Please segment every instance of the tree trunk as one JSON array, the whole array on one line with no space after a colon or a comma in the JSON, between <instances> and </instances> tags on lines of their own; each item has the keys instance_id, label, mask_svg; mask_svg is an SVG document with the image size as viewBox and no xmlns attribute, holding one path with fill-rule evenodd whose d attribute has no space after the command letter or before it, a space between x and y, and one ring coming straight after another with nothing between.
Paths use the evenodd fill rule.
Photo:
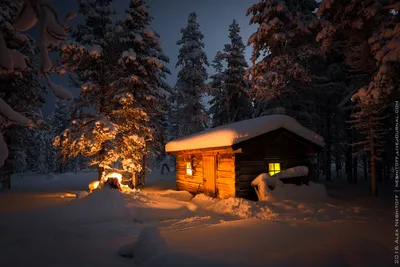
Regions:
<instances>
[{"instance_id":1,"label":"tree trunk","mask_svg":"<svg viewBox=\"0 0 400 267\"><path fill-rule=\"evenodd\" d=\"M372 151L371 150L370 157L370 182L371 192L372 196L378 197L377 184L376 174L375 157L375 153Z\"/></svg>"},{"instance_id":2,"label":"tree trunk","mask_svg":"<svg viewBox=\"0 0 400 267\"><path fill-rule=\"evenodd\" d=\"M347 181L350 183L354 182L353 181L353 174L352 157L352 149L353 148L349 147L347 148L346 149L346 171Z\"/></svg>"},{"instance_id":3,"label":"tree trunk","mask_svg":"<svg viewBox=\"0 0 400 267\"><path fill-rule=\"evenodd\" d=\"M98 167L98 180L100 181L101 180L103 176L104 168L102 167Z\"/></svg>"},{"instance_id":4,"label":"tree trunk","mask_svg":"<svg viewBox=\"0 0 400 267\"><path fill-rule=\"evenodd\" d=\"M340 155L339 152L336 152L335 158L336 172L336 177L339 181L341 178L341 168L342 168Z\"/></svg>"},{"instance_id":5,"label":"tree trunk","mask_svg":"<svg viewBox=\"0 0 400 267\"><path fill-rule=\"evenodd\" d=\"M366 182L368 179L368 167L367 158L364 154L363 156L363 163L364 167L363 165L364 171L364 178Z\"/></svg>"},{"instance_id":6,"label":"tree trunk","mask_svg":"<svg viewBox=\"0 0 400 267\"><path fill-rule=\"evenodd\" d=\"M358 159L356 155L354 158L353 156L353 182L356 183L357 183L358 179Z\"/></svg>"},{"instance_id":7,"label":"tree trunk","mask_svg":"<svg viewBox=\"0 0 400 267\"><path fill-rule=\"evenodd\" d=\"M375 155L375 146L374 142L375 132L373 127L372 118L371 116L369 119L369 124L370 128L369 131L369 135L370 161L370 180L371 192L372 196L378 197L377 179L376 174Z\"/></svg>"},{"instance_id":8,"label":"tree trunk","mask_svg":"<svg viewBox=\"0 0 400 267\"><path fill-rule=\"evenodd\" d=\"M325 119L326 123L326 138L325 142L326 144L325 149L326 147L325 154L325 160L326 176L326 180L329 181L331 180L331 175L332 177L331 170L331 147L332 143L331 132L331 121L330 102L328 97Z\"/></svg>"}]
</instances>

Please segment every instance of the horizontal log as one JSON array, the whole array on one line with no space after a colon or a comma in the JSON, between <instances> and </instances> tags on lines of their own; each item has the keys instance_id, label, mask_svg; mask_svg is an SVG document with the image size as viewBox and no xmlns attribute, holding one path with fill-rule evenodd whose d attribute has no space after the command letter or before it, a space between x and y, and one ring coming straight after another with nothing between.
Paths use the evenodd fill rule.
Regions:
<instances>
[{"instance_id":1,"label":"horizontal log","mask_svg":"<svg viewBox=\"0 0 400 267\"><path fill-rule=\"evenodd\" d=\"M226 178L235 179L235 174L234 172L226 171L222 171L218 170L217 173L217 178Z\"/></svg>"},{"instance_id":2,"label":"horizontal log","mask_svg":"<svg viewBox=\"0 0 400 267\"><path fill-rule=\"evenodd\" d=\"M233 171L235 169L234 162L218 162L217 170L222 171Z\"/></svg>"},{"instance_id":3,"label":"horizontal log","mask_svg":"<svg viewBox=\"0 0 400 267\"><path fill-rule=\"evenodd\" d=\"M229 185L217 183L217 187L218 193L219 195L223 194L221 195L234 195L235 193L235 186L232 184L233 185Z\"/></svg>"},{"instance_id":4,"label":"horizontal log","mask_svg":"<svg viewBox=\"0 0 400 267\"><path fill-rule=\"evenodd\" d=\"M224 178L217 177L217 183L219 183L229 185L234 185L235 183L235 179L234 177Z\"/></svg>"},{"instance_id":5,"label":"horizontal log","mask_svg":"<svg viewBox=\"0 0 400 267\"><path fill-rule=\"evenodd\" d=\"M235 156L234 154L230 153L227 153L223 154L218 154L218 159L221 160L234 160Z\"/></svg>"},{"instance_id":6,"label":"horizontal log","mask_svg":"<svg viewBox=\"0 0 400 267\"><path fill-rule=\"evenodd\" d=\"M195 176L191 176L179 174L177 176L177 180L184 181L199 183L203 183L203 176L193 175Z\"/></svg>"},{"instance_id":7,"label":"horizontal log","mask_svg":"<svg viewBox=\"0 0 400 267\"><path fill-rule=\"evenodd\" d=\"M254 187L250 185L252 184L249 182L237 182L236 181L235 186L236 191L241 190L253 190L252 188Z\"/></svg>"},{"instance_id":8,"label":"horizontal log","mask_svg":"<svg viewBox=\"0 0 400 267\"><path fill-rule=\"evenodd\" d=\"M224 163L226 162L234 164L233 163L235 162L234 157L224 158L220 158L219 156L218 161L220 163Z\"/></svg>"},{"instance_id":9,"label":"horizontal log","mask_svg":"<svg viewBox=\"0 0 400 267\"><path fill-rule=\"evenodd\" d=\"M201 192L204 192L204 189L202 185L198 183L194 183L185 181L181 181L179 179L176 183L177 190L183 191L187 191L194 194L197 194Z\"/></svg>"}]
</instances>

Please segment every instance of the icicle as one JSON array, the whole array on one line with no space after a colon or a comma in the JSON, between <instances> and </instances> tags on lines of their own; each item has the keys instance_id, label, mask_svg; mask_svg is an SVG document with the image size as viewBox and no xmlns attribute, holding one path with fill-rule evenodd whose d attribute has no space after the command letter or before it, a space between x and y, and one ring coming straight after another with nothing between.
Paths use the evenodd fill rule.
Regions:
<instances>
[{"instance_id":1,"label":"icicle","mask_svg":"<svg viewBox=\"0 0 400 267\"><path fill-rule=\"evenodd\" d=\"M32 6L29 1L24 1L19 11L13 26L17 31L25 31L31 29L37 22L38 21L33 7Z\"/></svg>"},{"instance_id":2,"label":"icicle","mask_svg":"<svg viewBox=\"0 0 400 267\"><path fill-rule=\"evenodd\" d=\"M45 77L50 90L59 98L65 100L69 101L73 101L74 97L72 93L61 85L57 85L50 80L47 74Z\"/></svg>"}]
</instances>

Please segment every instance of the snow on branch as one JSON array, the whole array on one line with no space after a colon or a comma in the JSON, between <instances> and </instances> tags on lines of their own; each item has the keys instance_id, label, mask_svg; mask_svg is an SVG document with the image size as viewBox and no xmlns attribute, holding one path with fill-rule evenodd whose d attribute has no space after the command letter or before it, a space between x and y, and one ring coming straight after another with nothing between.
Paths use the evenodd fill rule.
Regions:
<instances>
[{"instance_id":1,"label":"snow on branch","mask_svg":"<svg viewBox=\"0 0 400 267\"><path fill-rule=\"evenodd\" d=\"M75 100L74 99L74 97L72 93L61 85L57 85L50 80L47 74L45 77L48 85L50 89L54 94L56 96L61 99L71 101Z\"/></svg>"},{"instance_id":2,"label":"snow on branch","mask_svg":"<svg viewBox=\"0 0 400 267\"><path fill-rule=\"evenodd\" d=\"M0 99L0 115L4 116L7 119L15 123L18 123L26 126L30 124L30 120L19 113L15 111L1 98Z\"/></svg>"}]
</instances>

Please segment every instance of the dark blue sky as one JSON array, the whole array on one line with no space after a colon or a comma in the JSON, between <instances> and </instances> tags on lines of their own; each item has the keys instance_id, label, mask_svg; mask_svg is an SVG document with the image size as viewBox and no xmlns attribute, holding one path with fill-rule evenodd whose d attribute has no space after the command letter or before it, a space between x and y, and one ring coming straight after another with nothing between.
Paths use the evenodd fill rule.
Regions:
<instances>
[{"instance_id":1,"label":"dark blue sky","mask_svg":"<svg viewBox=\"0 0 400 267\"><path fill-rule=\"evenodd\" d=\"M164 52L170 59L168 66L171 70L171 74L167 80L171 86L175 84L178 69L175 66L179 49L175 42L181 38L180 29L187 26L187 20L189 12L197 12L200 28L204 35L205 51L208 57L210 64L218 50L222 50L224 45L229 42L228 33L229 23L230 25L235 18L241 27L243 41L247 43L248 38L257 28L253 25L249 25L250 18L245 16L248 7L259 1L255 0L147 0L151 7L150 13L154 18L152 25L153 29L161 35L161 41ZM74 0L53 0L54 4L60 12L62 16L70 10L77 10L77 2ZM51 93L47 97L47 101L42 110L46 116L52 112L55 98ZM120 14L126 8L129 4L129 0L115 0L114 5ZM68 87L68 82L66 77L53 79L56 82ZM248 47L246 51L246 58L249 59L252 50ZM73 24L81 22L81 18L76 18ZM212 74L213 70L210 66L208 70L209 74ZM78 90L72 89L76 95Z\"/></svg>"}]
</instances>

